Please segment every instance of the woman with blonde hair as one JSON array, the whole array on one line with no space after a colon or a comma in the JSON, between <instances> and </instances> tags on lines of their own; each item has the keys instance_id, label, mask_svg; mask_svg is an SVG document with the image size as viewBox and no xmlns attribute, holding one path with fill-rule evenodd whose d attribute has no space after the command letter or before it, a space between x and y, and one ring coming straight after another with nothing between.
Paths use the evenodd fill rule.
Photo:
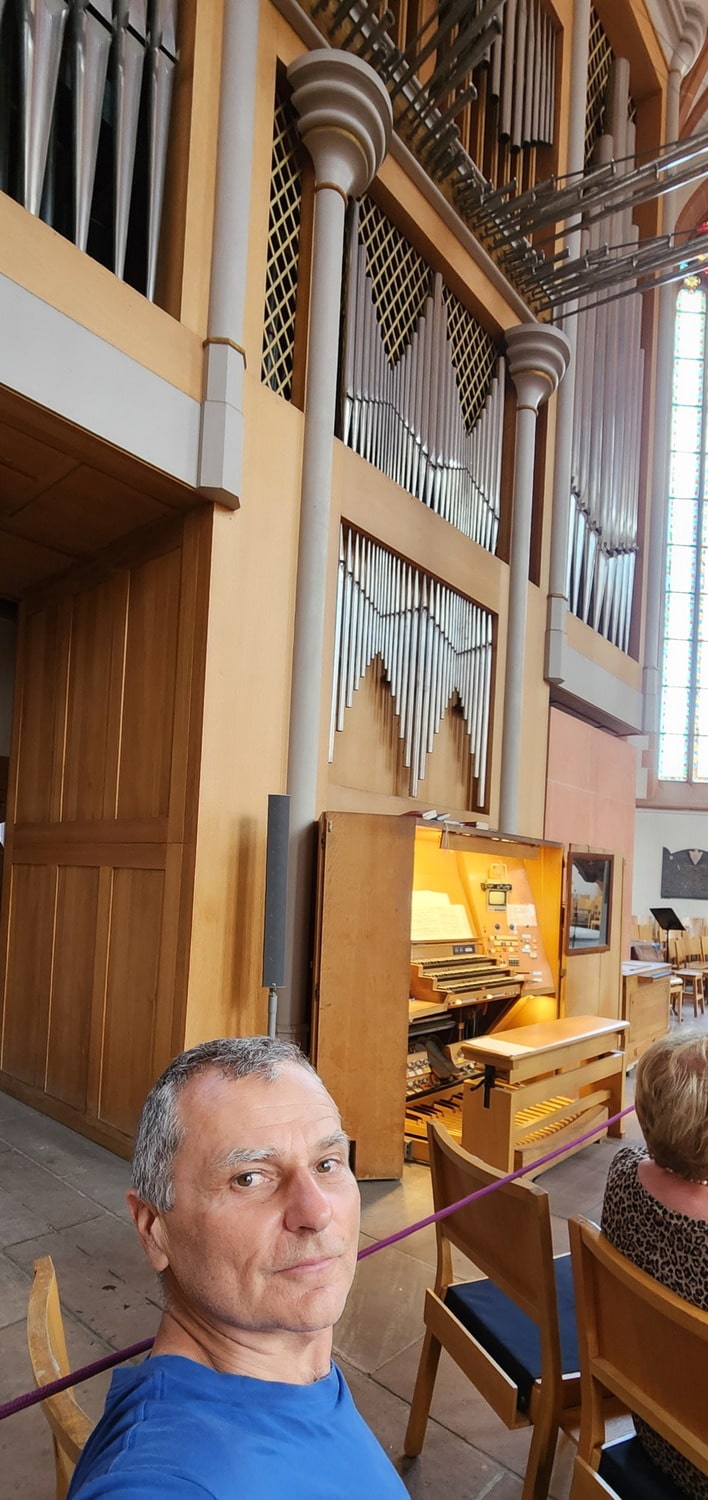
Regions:
<instances>
[{"instance_id":1,"label":"woman with blonde hair","mask_svg":"<svg viewBox=\"0 0 708 1500\"><path fill-rule=\"evenodd\" d=\"M602 1213L602 1229L615 1247L637 1266L679 1296L708 1311L708 1035L675 1032L655 1042L639 1060L636 1073L635 1108L647 1148L628 1146L617 1151L608 1174ZM693 1500L708 1500L708 1479L639 1418L634 1418L637 1434L650 1459Z\"/></svg>"}]
</instances>

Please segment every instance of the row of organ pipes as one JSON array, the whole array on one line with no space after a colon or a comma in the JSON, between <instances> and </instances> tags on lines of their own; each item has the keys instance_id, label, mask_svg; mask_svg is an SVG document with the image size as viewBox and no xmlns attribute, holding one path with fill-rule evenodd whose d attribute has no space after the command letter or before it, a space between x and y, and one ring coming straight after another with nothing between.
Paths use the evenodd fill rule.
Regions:
<instances>
[{"instance_id":1,"label":"row of organ pipes","mask_svg":"<svg viewBox=\"0 0 708 1500\"><path fill-rule=\"evenodd\" d=\"M641 433L644 387L644 355L641 343L642 298L634 295L610 304L592 296L578 316L574 368L574 411L567 595L572 612L625 652L628 648L638 536ZM627 171L634 158L635 128L629 117L629 65L623 60L614 60L607 114L612 130L597 143L598 164L619 158ZM582 249L597 250L602 236L610 256L639 239L629 203L609 220L582 228Z\"/></svg>"},{"instance_id":2,"label":"row of organ pipes","mask_svg":"<svg viewBox=\"0 0 708 1500\"><path fill-rule=\"evenodd\" d=\"M381 14L380 0L343 0L326 14L326 0L310 0L310 10L331 39L366 58L386 81L392 98L397 129L421 150L432 175L444 174L459 164L478 184L483 181L460 142L460 122L465 136L464 114L477 100L479 115L474 128L476 135L487 136L487 109L494 115L497 140L512 150L553 143L556 65L556 30L542 0L449 0L425 9L423 21L415 35L399 47L392 40L397 28L396 15L388 8Z\"/></svg>"},{"instance_id":3,"label":"row of organ pipes","mask_svg":"<svg viewBox=\"0 0 708 1500\"><path fill-rule=\"evenodd\" d=\"M504 357L494 360L486 396L471 431L467 429L460 401L442 277L435 273L432 290L400 356L392 365L385 347L367 266L367 251L358 234L356 205L350 223L344 330L342 436L345 443L488 551L495 552L499 527L505 379Z\"/></svg>"},{"instance_id":4,"label":"row of organ pipes","mask_svg":"<svg viewBox=\"0 0 708 1500\"><path fill-rule=\"evenodd\" d=\"M417 797L442 719L456 695L468 733L474 785L470 807L485 807L492 682L493 620L491 613L346 524L340 532L329 759L334 760L337 732L344 729L346 710L352 706L353 696L374 660L379 657L389 685L403 745L403 765L410 771L409 794Z\"/></svg>"},{"instance_id":5,"label":"row of organ pipes","mask_svg":"<svg viewBox=\"0 0 708 1500\"><path fill-rule=\"evenodd\" d=\"M145 250L145 293L153 301L155 293L173 79L177 58L178 0L17 0L17 27L9 25L15 0L0 0L0 71L5 79L16 71L19 76L20 154L19 199L32 214L51 216L52 141L60 76L70 79L72 115L73 241L84 252L87 248L101 126L110 106L113 128L113 271L121 279L124 275L142 92L147 82L148 160L147 244ZM0 190L9 190L9 113L0 109Z\"/></svg>"}]
</instances>

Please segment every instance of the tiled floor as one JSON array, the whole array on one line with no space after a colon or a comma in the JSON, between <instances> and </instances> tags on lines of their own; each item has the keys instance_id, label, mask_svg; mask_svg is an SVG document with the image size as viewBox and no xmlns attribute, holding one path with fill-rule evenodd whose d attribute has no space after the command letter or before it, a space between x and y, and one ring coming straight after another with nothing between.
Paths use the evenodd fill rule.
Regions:
<instances>
[{"instance_id":1,"label":"tiled floor","mask_svg":"<svg viewBox=\"0 0 708 1500\"><path fill-rule=\"evenodd\" d=\"M0 1404L32 1385L25 1342L25 1314L34 1258L50 1252L57 1269L71 1361L76 1366L152 1334L159 1318L156 1283L144 1260L124 1204L129 1166L101 1148L0 1093ZM344 1317L336 1329L335 1346L359 1407L402 1472L411 1497L445 1496L445 1500L518 1500L529 1440L525 1432L508 1433L444 1354L423 1454L415 1462L402 1459L402 1442L421 1342L423 1293L434 1277L435 1236L432 1227L362 1262ZM22 1500L52 1500L54 1489L48 1430L39 1407L0 1422L0 1468L3 1494ZM566 1217L577 1212L598 1218L607 1166L618 1143L604 1140L547 1172L541 1181L550 1194L556 1252L567 1249ZM425 1167L407 1166L401 1183L363 1184L363 1244L382 1237L431 1211L429 1174ZM560 1435L551 1491L554 1500L566 1500L573 1450L571 1440ZM78 1397L92 1417L99 1416L109 1375L81 1386ZM639 1136L635 1118L629 1116L627 1139Z\"/></svg>"}]
</instances>

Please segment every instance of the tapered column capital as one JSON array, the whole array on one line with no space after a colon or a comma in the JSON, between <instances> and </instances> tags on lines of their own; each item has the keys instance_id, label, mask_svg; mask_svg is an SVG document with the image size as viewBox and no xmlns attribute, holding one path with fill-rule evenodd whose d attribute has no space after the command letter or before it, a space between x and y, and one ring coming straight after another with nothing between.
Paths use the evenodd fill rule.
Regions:
<instances>
[{"instance_id":1,"label":"tapered column capital","mask_svg":"<svg viewBox=\"0 0 708 1500\"><path fill-rule=\"evenodd\" d=\"M509 371L516 389L518 407L525 407L537 412L540 406L554 393L568 366L571 354L571 345L566 335L559 329L549 325L525 322L506 331L507 352Z\"/></svg>"},{"instance_id":2,"label":"tapered column capital","mask_svg":"<svg viewBox=\"0 0 708 1500\"><path fill-rule=\"evenodd\" d=\"M314 163L317 187L332 186L346 196L357 197L365 191L378 170L387 153L392 131L392 111L388 93L374 70L360 58L338 49L318 49L295 60L288 68L288 78L293 87L293 103L298 114L298 129Z\"/></svg>"},{"instance_id":3,"label":"tapered column capital","mask_svg":"<svg viewBox=\"0 0 708 1500\"><path fill-rule=\"evenodd\" d=\"M670 70L679 72L682 77L690 70L697 58L705 39L707 20L703 0L686 0L683 23L680 36L670 63Z\"/></svg>"}]
</instances>

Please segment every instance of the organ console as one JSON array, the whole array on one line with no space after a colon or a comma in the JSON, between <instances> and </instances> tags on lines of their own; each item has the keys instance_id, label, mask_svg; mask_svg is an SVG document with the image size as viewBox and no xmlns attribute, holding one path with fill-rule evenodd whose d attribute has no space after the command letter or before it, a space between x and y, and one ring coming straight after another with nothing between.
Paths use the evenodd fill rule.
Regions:
<instances>
[{"instance_id":1,"label":"organ console","mask_svg":"<svg viewBox=\"0 0 708 1500\"><path fill-rule=\"evenodd\" d=\"M530 850L517 847L507 859L491 858L484 847L458 833L443 851L439 831L419 830L415 843L406 1099L406 1154L409 1160L427 1161L427 1122L431 1115L442 1118L453 1135L462 1136L462 1085L473 1071L459 1044L513 1022L524 996L544 992L555 1008L553 975L546 954L524 857ZM494 843L490 848L497 857L502 851Z\"/></svg>"},{"instance_id":2,"label":"organ console","mask_svg":"<svg viewBox=\"0 0 708 1500\"><path fill-rule=\"evenodd\" d=\"M404 1160L427 1160L427 1123L432 1113L461 1139L463 1096L479 1101L483 1094L474 1090L481 1067L472 1050L490 1036L545 1025L553 1035L559 1016L568 1015L568 981L562 979L562 924L565 883L563 846L460 825L439 825L385 814L324 813L320 823L311 1057L342 1112L343 1123L353 1143L354 1170L359 1178L392 1178L401 1176ZM598 969L609 976L616 949L577 958L584 1025L590 1015L618 1015L615 1008L603 1008L591 985ZM616 948L617 991L619 991L620 919L610 924Z\"/></svg>"}]
</instances>

